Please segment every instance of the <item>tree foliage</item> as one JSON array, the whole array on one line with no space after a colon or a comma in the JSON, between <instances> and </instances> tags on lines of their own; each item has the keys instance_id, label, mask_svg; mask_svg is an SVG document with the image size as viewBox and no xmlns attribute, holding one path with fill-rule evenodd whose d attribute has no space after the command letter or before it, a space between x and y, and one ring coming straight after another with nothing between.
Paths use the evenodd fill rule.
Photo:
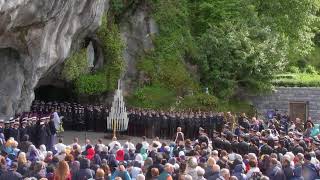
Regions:
<instances>
[{"instance_id":1,"label":"tree foliage","mask_svg":"<svg viewBox=\"0 0 320 180\"><path fill-rule=\"evenodd\" d=\"M275 37L271 34L269 29L262 29L255 26L251 27L246 27L241 24L238 25L226 23L219 27L215 26L212 27L200 37L199 42L201 44L200 49L199 61L201 62L202 82L211 88L214 93L220 97L231 97L238 88L245 88L249 90L265 90L270 87L273 73L277 72L283 68L285 64L285 54L283 53L286 49L279 37Z\"/></svg>"},{"instance_id":2,"label":"tree foliage","mask_svg":"<svg viewBox=\"0 0 320 180\"><path fill-rule=\"evenodd\" d=\"M313 48L313 39L317 30L319 20L318 11L319 13L320 1L318 0L280 0L282 1L274 0L267 0L269 1L261 0L252 0L252 3L256 10L261 21L263 25L268 26L277 33L282 34L287 38L287 42L290 47L288 52L292 54L307 55Z\"/></svg>"},{"instance_id":3,"label":"tree foliage","mask_svg":"<svg viewBox=\"0 0 320 180\"><path fill-rule=\"evenodd\" d=\"M314 32L313 25L318 19L317 14L319 6L318 1L312 0L308 1L290 0L279 1L233 0L200 0L198 1L190 0L190 7L193 11L191 16L193 24L192 29L193 35L197 37L198 43L199 53L196 59L201 68L201 79L202 83L210 88L212 92L222 98L231 97L240 88L256 92L263 91L271 88L273 75L281 71L288 62L288 55L294 53L304 54L309 53L313 46L313 40Z\"/></svg>"}]
</instances>

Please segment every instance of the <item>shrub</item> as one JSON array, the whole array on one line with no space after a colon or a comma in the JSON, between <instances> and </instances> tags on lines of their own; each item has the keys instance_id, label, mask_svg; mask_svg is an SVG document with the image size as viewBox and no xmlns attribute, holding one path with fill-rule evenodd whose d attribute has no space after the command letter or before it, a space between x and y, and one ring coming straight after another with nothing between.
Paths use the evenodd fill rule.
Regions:
<instances>
[{"instance_id":1,"label":"shrub","mask_svg":"<svg viewBox=\"0 0 320 180\"><path fill-rule=\"evenodd\" d=\"M190 109L199 110L197 109L206 110L213 110L217 107L218 103L218 99L214 96L207 94L203 93L199 93L201 94L198 94L186 96L182 99L180 104L179 104L177 108L180 109Z\"/></svg>"},{"instance_id":2,"label":"shrub","mask_svg":"<svg viewBox=\"0 0 320 180\"><path fill-rule=\"evenodd\" d=\"M308 61L307 63L306 59L299 59L297 62L297 67L298 65L299 69L305 69L307 65Z\"/></svg>"},{"instance_id":3,"label":"shrub","mask_svg":"<svg viewBox=\"0 0 320 180\"><path fill-rule=\"evenodd\" d=\"M128 105L131 106L144 108L161 109L167 109L173 105L175 103L176 99L175 92L169 89L162 87L159 85L155 85L151 86L147 86L140 88L136 90L133 96L128 98Z\"/></svg>"},{"instance_id":4,"label":"shrub","mask_svg":"<svg viewBox=\"0 0 320 180\"><path fill-rule=\"evenodd\" d=\"M73 53L65 62L62 72L62 77L67 81L72 81L79 77L79 76L88 72L88 68L87 51L86 49L81 49L80 51L76 52Z\"/></svg>"},{"instance_id":5,"label":"shrub","mask_svg":"<svg viewBox=\"0 0 320 180\"><path fill-rule=\"evenodd\" d=\"M288 68L288 72L293 73L300 73L300 71L299 67L293 66L291 66Z\"/></svg>"},{"instance_id":6,"label":"shrub","mask_svg":"<svg viewBox=\"0 0 320 180\"><path fill-rule=\"evenodd\" d=\"M318 73L315 67L311 65L307 65L307 66L305 70L306 73L311 74L318 74Z\"/></svg>"},{"instance_id":7,"label":"shrub","mask_svg":"<svg viewBox=\"0 0 320 180\"><path fill-rule=\"evenodd\" d=\"M97 95L106 92L106 91L108 88L107 83L102 83L107 81L104 73L96 73L98 74L88 75L82 75L78 78L76 79L75 84L75 90L77 94L92 95Z\"/></svg>"},{"instance_id":8,"label":"shrub","mask_svg":"<svg viewBox=\"0 0 320 180\"><path fill-rule=\"evenodd\" d=\"M273 80L273 84L276 86L293 87L320 87L320 75L314 74L298 73L300 74L293 74L285 75L281 74L274 77L276 78Z\"/></svg>"}]
</instances>

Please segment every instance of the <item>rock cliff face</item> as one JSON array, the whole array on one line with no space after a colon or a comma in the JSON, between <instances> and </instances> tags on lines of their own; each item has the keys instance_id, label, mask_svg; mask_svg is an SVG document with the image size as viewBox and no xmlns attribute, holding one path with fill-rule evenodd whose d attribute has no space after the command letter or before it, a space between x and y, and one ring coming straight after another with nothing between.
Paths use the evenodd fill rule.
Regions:
<instances>
[{"instance_id":1,"label":"rock cliff face","mask_svg":"<svg viewBox=\"0 0 320 180\"><path fill-rule=\"evenodd\" d=\"M40 78L44 77L51 70L62 63L68 56L71 50L86 36L98 28L100 21L107 4L107 0L0 0L0 96L0 117L8 117L18 112L27 111L34 97L34 90Z\"/></svg>"},{"instance_id":2,"label":"rock cliff face","mask_svg":"<svg viewBox=\"0 0 320 180\"><path fill-rule=\"evenodd\" d=\"M154 47L152 39L154 35L158 34L158 27L155 21L146 10L143 6L136 9L133 14L128 15L120 24L121 35L125 45L125 48L123 54L124 59L125 63L125 66L122 78L122 87L125 95L132 91L132 88L136 87L137 80L139 75L136 67L137 61L145 52L151 51Z\"/></svg>"}]
</instances>

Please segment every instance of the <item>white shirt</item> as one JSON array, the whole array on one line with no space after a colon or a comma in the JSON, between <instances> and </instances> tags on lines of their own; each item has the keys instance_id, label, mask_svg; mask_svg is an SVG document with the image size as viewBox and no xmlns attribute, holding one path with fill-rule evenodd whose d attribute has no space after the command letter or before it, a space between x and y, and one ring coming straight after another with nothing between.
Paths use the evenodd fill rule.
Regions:
<instances>
[{"instance_id":1,"label":"white shirt","mask_svg":"<svg viewBox=\"0 0 320 180\"><path fill-rule=\"evenodd\" d=\"M82 149L80 150L85 151L87 146L88 145L90 144L86 144L80 148Z\"/></svg>"},{"instance_id":2,"label":"white shirt","mask_svg":"<svg viewBox=\"0 0 320 180\"><path fill-rule=\"evenodd\" d=\"M55 149L57 150L57 153L60 153L61 151L66 149L66 145L62 143L59 143L55 145Z\"/></svg>"},{"instance_id":3,"label":"white shirt","mask_svg":"<svg viewBox=\"0 0 320 180\"><path fill-rule=\"evenodd\" d=\"M147 151L149 148L149 143L147 141L143 141L142 143L143 149L144 147Z\"/></svg>"},{"instance_id":4,"label":"white shirt","mask_svg":"<svg viewBox=\"0 0 320 180\"><path fill-rule=\"evenodd\" d=\"M121 144L117 141L111 141L113 142L109 143L110 151L113 149L116 144L120 147L121 147Z\"/></svg>"},{"instance_id":5,"label":"white shirt","mask_svg":"<svg viewBox=\"0 0 320 180\"><path fill-rule=\"evenodd\" d=\"M257 167L252 167L254 168L249 168L251 169L247 172L246 177L247 179L251 178L252 174L255 172L261 172L259 168Z\"/></svg>"},{"instance_id":6,"label":"white shirt","mask_svg":"<svg viewBox=\"0 0 320 180\"><path fill-rule=\"evenodd\" d=\"M98 148L98 150L102 151L105 146L104 144L96 144L96 145Z\"/></svg>"},{"instance_id":7,"label":"white shirt","mask_svg":"<svg viewBox=\"0 0 320 180\"><path fill-rule=\"evenodd\" d=\"M127 141L125 144L127 145L129 149L135 150L135 147L133 143Z\"/></svg>"}]
</instances>

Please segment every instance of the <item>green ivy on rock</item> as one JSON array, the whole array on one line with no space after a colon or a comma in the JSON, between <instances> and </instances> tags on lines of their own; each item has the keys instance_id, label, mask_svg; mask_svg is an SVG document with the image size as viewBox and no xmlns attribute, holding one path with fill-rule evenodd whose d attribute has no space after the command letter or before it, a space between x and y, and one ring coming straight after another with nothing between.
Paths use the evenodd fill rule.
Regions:
<instances>
[{"instance_id":1,"label":"green ivy on rock","mask_svg":"<svg viewBox=\"0 0 320 180\"><path fill-rule=\"evenodd\" d=\"M198 85L187 70L184 60L185 55L190 53L194 43L190 31L188 16L188 10L187 1L183 0L167 0L157 1L155 0L150 2L153 10L152 16L159 26L159 33L153 40L155 47L153 51L146 54L138 63L138 69L146 74L151 80L151 84L157 84L167 88L173 89L177 95L182 94L191 89L195 89Z\"/></svg>"},{"instance_id":2,"label":"green ivy on rock","mask_svg":"<svg viewBox=\"0 0 320 180\"><path fill-rule=\"evenodd\" d=\"M63 68L62 73L62 77L67 81L72 81L78 78L80 75L88 73L88 67L87 54L87 50L85 49L81 49L81 50L72 54L66 61Z\"/></svg>"},{"instance_id":3,"label":"green ivy on rock","mask_svg":"<svg viewBox=\"0 0 320 180\"><path fill-rule=\"evenodd\" d=\"M102 23L97 33L99 39L102 45L104 58L104 63L103 67L96 72L92 74L84 74L77 78L75 82L75 89L78 94L87 95L98 95L110 91L114 90L117 86L117 82L120 77L123 70L123 60L122 53L124 46L120 36L120 34L118 26L112 22L107 23L107 16L103 16Z\"/></svg>"}]
</instances>

